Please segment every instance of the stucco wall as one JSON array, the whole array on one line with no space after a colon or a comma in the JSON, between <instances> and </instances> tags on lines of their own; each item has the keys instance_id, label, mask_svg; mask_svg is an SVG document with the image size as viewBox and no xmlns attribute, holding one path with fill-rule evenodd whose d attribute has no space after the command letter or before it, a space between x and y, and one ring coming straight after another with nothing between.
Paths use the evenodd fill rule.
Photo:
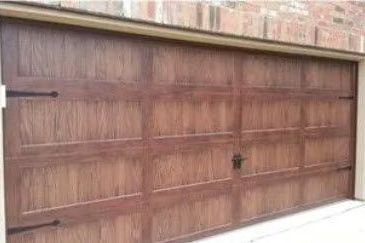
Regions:
<instances>
[{"instance_id":1,"label":"stucco wall","mask_svg":"<svg viewBox=\"0 0 365 243\"><path fill-rule=\"evenodd\" d=\"M280 41L360 52L365 52L365 2L323 1L219 1L169 1L165 0L147 1L117 0L94 1L76 0L31 0L32 3L43 4L58 8L64 8L119 17L148 21L163 24L215 32Z\"/></svg>"}]
</instances>

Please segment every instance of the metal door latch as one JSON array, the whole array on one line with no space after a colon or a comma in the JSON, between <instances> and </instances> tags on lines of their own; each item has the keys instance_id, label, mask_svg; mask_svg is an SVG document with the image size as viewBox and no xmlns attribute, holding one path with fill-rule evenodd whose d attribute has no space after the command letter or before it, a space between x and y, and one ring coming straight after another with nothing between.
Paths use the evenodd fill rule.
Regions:
<instances>
[{"instance_id":1,"label":"metal door latch","mask_svg":"<svg viewBox=\"0 0 365 243\"><path fill-rule=\"evenodd\" d=\"M242 163L245 159L246 161L246 158L243 158L239 152L238 154L234 154L232 159L233 165L233 169L241 169Z\"/></svg>"}]
</instances>

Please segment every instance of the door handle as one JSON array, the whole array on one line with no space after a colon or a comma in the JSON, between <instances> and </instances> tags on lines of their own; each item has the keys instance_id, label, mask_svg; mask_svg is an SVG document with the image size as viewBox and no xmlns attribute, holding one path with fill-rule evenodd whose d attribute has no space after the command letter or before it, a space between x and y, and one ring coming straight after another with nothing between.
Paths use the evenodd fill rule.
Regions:
<instances>
[{"instance_id":1,"label":"door handle","mask_svg":"<svg viewBox=\"0 0 365 243\"><path fill-rule=\"evenodd\" d=\"M232 159L233 165L233 169L241 169L242 163L243 161L247 159L247 158L242 157L240 153L236 153L238 154L234 154Z\"/></svg>"},{"instance_id":2,"label":"door handle","mask_svg":"<svg viewBox=\"0 0 365 243\"><path fill-rule=\"evenodd\" d=\"M61 223L60 220L56 219L56 220L51 221L53 222L39 224L27 226L23 226L10 228L7 229L7 235L11 235L28 231L49 226L57 226Z\"/></svg>"},{"instance_id":3,"label":"door handle","mask_svg":"<svg viewBox=\"0 0 365 243\"><path fill-rule=\"evenodd\" d=\"M59 94L57 91L43 92L39 92L21 91L11 90L7 90L6 93L6 97L38 97L36 96L48 97L55 98L59 96Z\"/></svg>"}]
</instances>

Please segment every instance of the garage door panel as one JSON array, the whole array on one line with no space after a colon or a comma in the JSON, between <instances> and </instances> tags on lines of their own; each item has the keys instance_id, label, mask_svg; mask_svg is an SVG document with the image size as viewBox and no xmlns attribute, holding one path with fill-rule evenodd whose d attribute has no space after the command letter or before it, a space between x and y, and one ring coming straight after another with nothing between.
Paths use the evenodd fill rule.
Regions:
<instances>
[{"instance_id":1,"label":"garage door panel","mask_svg":"<svg viewBox=\"0 0 365 243\"><path fill-rule=\"evenodd\" d=\"M292 88L296 88L300 87L300 78L301 68L299 59L295 57L286 57L263 54L239 54L237 59L237 63L239 63L241 72L240 74L240 78L242 85L246 86L257 87L269 87Z\"/></svg>"},{"instance_id":2,"label":"garage door panel","mask_svg":"<svg viewBox=\"0 0 365 243\"><path fill-rule=\"evenodd\" d=\"M161 85L195 86L231 86L233 82L234 74L233 70L234 66L234 62L233 53L215 48L209 48L189 46L170 44L161 45L157 44L153 51L153 83Z\"/></svg>"},{"instance_id":3,"label":"garage door panel","mask_svg":"<svg viewBox=\"0 0 365 243\"><path fill-rule=\"evenodd\" d=\"M112 242L129 243L142 242L142 219L141 214L134 214L120 215L120 216L103 219L82 224L69 225L52 229L34 231L34 232L10 236L7 241L10 243L19 243L23 242L36 243L45 243L52 242L56 243L67 242L92 243L99 243L103 242L105 243Z\"/></svg>"},{"instance_id":4,"label":"garage door panel","mask_svg":"<svg viewBox=\"0 0 365 243\"><path fill-rule=\"evenodd\" d=\"M79 30L72 31L63 29L53 28L48 28L37 26L23 26L18 29L18 55L19 61L18 72L19 76L34 77L62 78L65 79L87 79L91 81L106 80L111 82L134 83L144 81L145 77L145 68L146 58L151 51L145 44L137 40L133 40L129 38L124 38L94 34Z\"/></svg>"},{"instance_id":5,"label":"garage door panel","mask_svg":"<svg viewBox=\"0 0 365 243\"><path fill-rule=\"evenodd\" d=\"M296 99L285 99L253 98L251 99L243 99L242 110L242 130L264 130L286 128L294 128L300 126L300 101Z\"/></svg>"},{"instance_id":6,"label":"garage door panel","mask_svg":"<svg viewBox=\"0 0 365 243\"><path fill-rule=\"evenodd\" d=\"M18 44L17 42L18 52L18 57L19 61L18 66L18 76L35 76L36 73L41 74L48 71L49 66L56 64L56 66L50 68L54 69L59 66L56 62L57 56L62 55L61 50L63 49L59 48L63 45L63 37L60 31L47 29L45 33L41 33L41 28L33 27L24 27L19 28L17 25ZM48 61L49 65L44 65L42 58ZM58 76L62 75L61 74L62 70L58 70ZM53 52L52 48L56 52L55 55L50 54ZM52 36L48 39L48 35ZM34 57L34 63L32 62ZM54 76L56 73L54 70Z\"/></svg>"},{"instance_id":7,"label":"garage door panel","mask_svg":"<svg viewBox=\"0 0 365 243\"><path fill-rule=\"evenodd\" d=\"M129 139L127 140L109 140L85 142L77 142L57 144L50 144L30 146L20 146L20 149L16 155L7 153L6 156L8 163L24 163L28 166L42 166L58 162L53 159L58 158L64 162L68 162L73 163L93 161L95 157L112 155L117 153L121 153L129 157L134 157L130 155L136 155L136 157L140 157L141 150L145 147L142 139Z\"/></svg>"},{"instance_id":8,"label":"garage door panel","mask_svg":"<svg viewBox=\"0 0 365 243\"><path fill-rule=\"evenodd\" d=\"M229 162L233 154L233 145L215 146L205 146L192 149L179 151L179 150L171 151L157 155L153 159L153 187L155 190L197 184L212 182L231 178L231 167L229 166Z\"/></svg>"},{"instance_id":9,"label":"garage door panel","mask_svg":"<svg viewBox=\"0 0 365 243\"><path fill-rule=\"evenodd\" d=\"M242 153L246 159L243 164L241 171L241 175L250 175L263 173L270 172L280 171L298 167L301 160L300 156L300 152L301 146L299 141L277 141L273 143L269 142L254 143L243 146L241 154Z\"/></svg>"},{"instance_id":10,"label":"garage door panel","mask_svg":"<svg viewBox=\"0 0 365 243\"><path fill-rule=\"evenodd\" d=\"M20 102L20 124L22 143L24 145L48 144L99 140L110 140L134 138L141 138L142 121L141 106L140 102L132 101L95 101L71 100L37 99L22 99Z\"/></svg>"},{"instance_id":11,"label":"garage door panel","mask_svg":"<svg viewBox=\"0 0 365 243\"><path fill-rule=\"evenodd\" d=\"M293 208L299 205L300 195L300 184L298 180L292 179L287 180L270 181L256 185L244 188L241 192L241 220L244 221L273 214L275 213Z\"/></svg>"},{"instance_id":12,"label":"garage door panel","mask_svg":"<svg viewBox=\"0 0 365 243\"><path fill-rule=\"evenodd\" d=\"M232 99L203 99L195 99L173 100L159 99L154 101L153 108L153 134L155 137L174 136L209 134L231 133L233 129L233 116Z\"/></svg>"},{"instance_id":13,"label":"garage door panel","mask_svg":"<svg viewBox=\"0 0 365 243\"><path fill-rule=\"evenodd\" d=\"M346 162L350 163L351 145L351 139L348 137L343 137L329 136L331 137L306 138L305 143L305 165L308 166L317 164L322 163L327 163Z\"/></svg>"},{"instance_id":14,"label":"garage door panel","mask_svg":"<svg viewBox=\"0 0 365 243\"><path fill-rule=\"evenodd\" d=\"M97 162L87 163L75 163L57 164L45 167L33 167L21 169L21 187L19 192L22 196L21 207L23 212L28 212L41 209L51 209L56 207L72 205L79 203L83 203L98 200L102 200L141 193L142 189L142 161L135 159L129 159L118 157L107 160L101 160Z\"/></svg>"},{"instance_id":15,"label":"garage door panel","mask_svg":"<svg viewBox=\"0 0 365 243\"><path fill-rule=\"evenodd\" d=\"M348 101L340 100L319 99L313 98L315 99L308 100L305 104L306 127L346 127L350 126L351 122L352 103Z\"/></svg>"},{"instance_id":16,"label":"garage door panel","mask_svg":"<svg viewBox=\"0 0 365 243\"><path fill-rule=\"evenodd\" d=\"M156 242L183 237L183 236L207 230L225 226L230 223L231 217L231 199L229 195L224 194L219 196L192 201L188 201L182 202L173 206L162 209L154 213L153 217L152 236L153 241Z\"/></svg>"},{"instance_id":17,"label":"garage door panel","mask_svg":"<svg viewBox=\"0 0 365 243\"><path fill-rule=\"evenodd\" d=\"M350 91L354 89L353 73L353 64L346 62L330 62L326 60L312 59L303 63L304 75L304 82L307 88L316 89L325 89L346 91Z\"/></svg>"},{"instance_id":18,"label":"garage door panel","mask_svg":"<svg viewBox=\"0 0 365 243\"><path fill-rule=\"evenodd\" d=\"M336 171L325 174L315 175L308 177L304 180L303 191L303 203L309 204L336 198L346 197L349 192L349 177L351 172L345 170L341 171Z\"/></svg>"},{"instance_id":19,"label":"garage door panel","mask_svg":"<svg viewBox=\"0 0 365 243\"><path fill-rule=\"evenodd\" d=\"M5 114L5 159L7 228L36 225L58 219L61 225L40 228L8 237L11 242L154 242L189 239L205 233L237 226L243 222L331 199L339 199L350 194L353 137L352 120L355 102L350 99L355 93L355 64L350 62L222 48L81 29L5 19L2 24L3 78L8 90L32 92L59 92L59 97L9 97ZM238 153L246 159L240 164Z\"/></svg>"}]
</instances>

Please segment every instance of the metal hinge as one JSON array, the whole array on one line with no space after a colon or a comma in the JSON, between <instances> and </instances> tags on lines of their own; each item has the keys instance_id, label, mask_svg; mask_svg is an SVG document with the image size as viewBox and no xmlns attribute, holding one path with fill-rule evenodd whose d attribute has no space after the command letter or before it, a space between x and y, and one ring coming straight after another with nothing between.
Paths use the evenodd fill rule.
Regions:
<instances>
[{"instance_id":1,"label":"metal hinge","mask_svg":"<svg viewBox=\"0 0 365 243\"><path fill-rule=\"evenodd\" d=\"M51 226L57 226L61 223L59 219L58 221L57 219L53 221L52 222L39 224L36 225L24 226L9 228L7 230L7 234L10 235L24 232L29 231L40 228Z\"/></svg>"},{"instance_id":2,"label":"metal hinge","mask_svg":"<svg viewBox=\"0 0 365 243\"><path fill-rule=\"evenodd\" d=\"M346 170L352 170L352 166L350 165L345 165L347 166L342 166L336 169L337 171Z\"/></svg>"},{"instance_id":3,"label":"metal hinge","mask_svg":"<svg viewBox=\"0 0 365 243\"><path fill-rule=\"evenodd\" d=\"M339 96L338 99L344 99L353 100L354 98L354 96Z\"/></svg>"},{"instance_id":4,"label":"metal hinge","mask_svg":"<svg viewBox=\"0 0 365 243\"><path fill-rule=\"evenodd\" d=\"M48 97L55 98L59 96L59 94L57 91L43 92L37 92L25 91L7 90L6 93L6 97L39 97L37 96Z\"/></svg>"}]
</instances>

